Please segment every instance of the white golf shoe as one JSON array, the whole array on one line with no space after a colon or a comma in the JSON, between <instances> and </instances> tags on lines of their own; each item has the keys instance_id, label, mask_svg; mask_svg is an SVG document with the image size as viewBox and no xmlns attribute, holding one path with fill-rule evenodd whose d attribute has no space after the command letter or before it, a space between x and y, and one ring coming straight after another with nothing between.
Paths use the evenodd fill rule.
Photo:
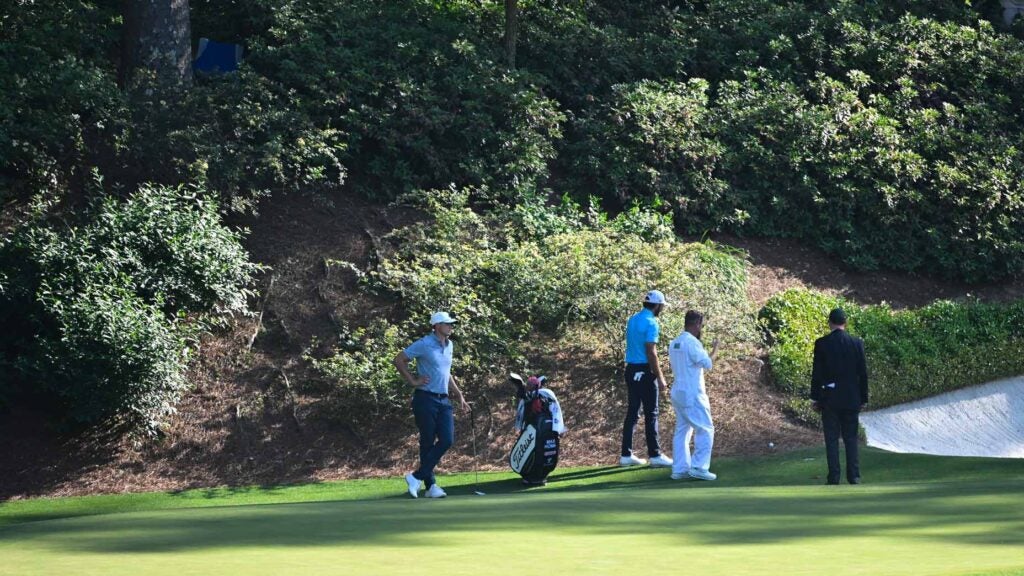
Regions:
<instances>
[{"instance_id":1,"label":"white golf shoe","mask_svg":"<svg viewBox=\"0 0 1024 576\"><path fill-rule=\"evenodd\" d=\"M619 466L635 466L642 465L646 464L646 461L634 455L620 457Z\"/></svg>"},{"instance_id":2,"label":"white golf shoe","mask_svg":"<svg viewBox=\"0 0 1024 576\"><path fill-rule=\"evenodd\" d=\"M439 486L437 484L433 484L426 492L426 496L429 498L443 498L447 496L446 492Z\"/></svg>"},{"instance_id":3,"label":"white golf shoe","mask_svg":"<svg viewBox=\"0 0 1024 576\"><path fill-rule=\"evenodd\" d=\"M675 473L675 472L670 475L671 480L685 480L690 478L689 472L684 471L683 472Z\"/></svg>"},{"instance_id":4,"label":"white golf shoe","mask_svg":"<svg viewBox=\"0 0 1024 576\"><path fill-rule=\"evenodd\" d=\"M412 498L418 498L418 492L421 488L421 481L415 477L411 472L405 476L405 480L407 483L408 491Z\"/></svg>"},{"instance_id":5,"label":"white golf shoe","mask_svg":"<svg viewBox=\"0 0 1024 576\"><path fill-rule=\"evenodd\" d=\"M702 469L698 468L691 468L689 471L689 477L700 480L712 481L716 479L717 475L707 470Z\"/></svg>"},{"instance_id":6,"label":"white golf shoe","mask_svg":"<svg viewBox=\"0 0 1024 576\"><path fill-rule=\"evenodd\" d=\"M671 467L673 463L672 459L662 454L649 459L649 466L653 468Z\"/></svg>"}]
</instances>

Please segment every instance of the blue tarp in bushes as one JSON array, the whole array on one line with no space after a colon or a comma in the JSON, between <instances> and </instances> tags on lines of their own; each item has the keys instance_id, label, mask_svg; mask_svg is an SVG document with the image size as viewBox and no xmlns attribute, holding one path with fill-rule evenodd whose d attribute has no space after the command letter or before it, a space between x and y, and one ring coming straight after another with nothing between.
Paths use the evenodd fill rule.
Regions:
<instances>
[{"instance_id":1,"label":"blue tarp in bushes","mask_svg":"<svg viewBox=\"0 0 1024 576\"><path fill-rule=\"evenodd\" d=\"M207 73L223 73L236 71L242 55L242 46L237 44L229 44L217 42L206 38L200 38L197 55L193 65L194 70Z\"/></svg>"}]
</instances>

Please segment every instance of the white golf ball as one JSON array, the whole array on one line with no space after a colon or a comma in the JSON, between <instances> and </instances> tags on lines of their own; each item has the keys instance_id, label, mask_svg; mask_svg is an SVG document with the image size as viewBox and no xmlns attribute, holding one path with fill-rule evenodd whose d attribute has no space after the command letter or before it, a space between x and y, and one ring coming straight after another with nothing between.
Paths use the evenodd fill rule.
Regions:
<instances>
[{"instance_id":1,"label":"white golf ball","mask_svg":"<svg viewBox=\"0 0 1024 576\"><path fill-rule=\"evenodd\" d=\"M775 446L776 445L772 442L769 442L768 445L769 448L774 448Z\"/></svg>"}]
</instances>

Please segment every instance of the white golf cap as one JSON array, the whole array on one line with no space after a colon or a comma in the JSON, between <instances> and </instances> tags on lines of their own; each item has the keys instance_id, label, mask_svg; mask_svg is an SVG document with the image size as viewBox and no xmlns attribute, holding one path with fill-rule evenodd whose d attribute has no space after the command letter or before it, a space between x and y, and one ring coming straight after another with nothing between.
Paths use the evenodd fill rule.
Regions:
<instances>
[{"instance_id":1,"label":"white golf cap","mask_svg":"<svg viewBox=\"0 0 1024 576\"><path fill-rule=\"evenodd\" d=\"M664 295L661 291L657 290L652 290L647 292L644 298L644 303L658 304L662 304L667 305L667 301Z\"/></svg>"},{"instance_id":2,"label":"white golf cap","mask_svg":"<svg viewBox=\"0 0 1024 576\"><path fill-rule=\"evenodd\" d=\"M432 314L430 318L430 325L432 326L443 323L448 324L454 323L457 321L451 317L447 312L440 311Z\"/></svg>"}]
</instances>

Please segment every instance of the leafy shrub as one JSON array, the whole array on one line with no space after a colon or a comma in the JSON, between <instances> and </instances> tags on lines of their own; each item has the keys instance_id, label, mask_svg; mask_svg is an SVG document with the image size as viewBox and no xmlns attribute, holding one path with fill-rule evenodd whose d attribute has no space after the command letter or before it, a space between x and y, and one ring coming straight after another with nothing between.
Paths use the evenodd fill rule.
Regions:
<instances>
[{"instance_id":1,"label":"leafy shrub","mask_svg":"<svg viewBox=\"0 0 1024 576\"><path fill-rule=\"evenodd\" d=\"M643 81L635 84L614 86L607 103L580 117L573 128L579 139L567 149L583 192L602 191L602 196L625 204L630 200L670 199L679 206L679 214L690 219L707 220L706 211L723 191L723 184L713 176L722 147L708 135L707 81L692 80L686 84Z\"/></svg>"},{"instance_id":2,"label":"leafy shrub","mask_svg":"<svg viewBox=\"0 0 1024 576\"><path fill-rule=\"evenodd\" d=\"M1011 277L1024 270L1022 238L1024 209L1019 162L1022 148L1015 125L1020 120L1019 109L1010 109L1002 94L1019 90L1024 80L1011 38L999 36L986 24L971 28L907 17L869 31L849 22L836 32L846 38L845 53L834 54L843 76L816 75L798 82L786 80L784 71L761 71L722 83L713 106L723 153L719 174L730 184L717 213L742 212L744 218L712 224L748 233L808 238L858 268L918 270L975 281ZM994 84L1002 86L993 92L978 87ZM914 63L923 58L930 62L921 70ZM914 47L904 46L907 37L916 39Z\"/></svg>"},{"instance_id":3,"label":"leafy shrub","mask_svg":"<svg viewBox=\"0 0 1024 576\"><path fill-rule=\"evenodd\" d=\"M613 86L634 84L645 79L683 79L685 68L696 60L695 43L691 9L685 6L672 6L660 0L635 0L630 2L598 1L521 3L521 28L519 38L519 64L534 73L539 85L569 110L581 111L605 100ZM495 28L500 32L500 22Z\"/></svg>"},{"instance_id":4,"label":"leafy shrub","mask_svg":"<svg viewBox=\"0 0 1024 576\"><path fill-rule=\"evenodd\" d=\"M1017 276L1024 271L1024 167L1020 94L1024 92L1024 52L1014 32L996 28L965 3L952 1L794 3L786 1L716 1L670 7L642 0L637 2L536 3L524 8L523 64L560 103L571 120L557 160L565 187L581 197L597 195L614 207L657 198L676 209L675 222L689 235L712 230L806 239L860 269L884 268L919 271L976 282ZM706 96L692 90L703 83Z\"/></svg>"},{"instance_id":5,"label":"leafy shrub","mask_svg":"<svg viewBox=\"0 0 1024 576\"><path fill-rule=\"evenodd\" d=\"M172 98L148 95L145 89L125 93L117 86L117 41L120 33L117 8L102 3L57 1L50 3L20 3L17 10L0 24L0 70L11 88L0 91L0 197L24 201L40 190L74 197L88 191L94 172L104 177L108 189L135 189L142 182L154 181L174 186L188 181L219 195L228 210L251 210L259 198L271 192L313 192L342 186L347 170L341 163L347 137L327 121L316 125L302 110L295 94L244 66L239 73L222 77L199 77L191 89ZM231 6L202 4L197 18L213 27L216 19L231 14ZM265 27L267 4L253 0L254 20L244 25L257 30ZM264 16L255 17L257 6Z\"/></svg>"},{"instance_id":6,"label":"leafy shrub","mask_svg":"<svg viewBox=\"0 0 1024 576\"><path fill-rule=\"evenodd\" d=\"M187 353L186 338L222 314L245 312L248 286L257 267L249 262L240 244L241 234L221 226L216 203L189 188L144 187L123 203L110 199L99 203L84 225L67 227L46 224L42 218L13 232L0 242L0 320L12 328L0 336L1 390L39 401L72 424L100 424L114 431L138 427L154 432L187 386L183 374Z\"/></svg>"},{"instance_id":7,"label":"leafy shrub","mask_svg":"<svg viewBox=\"0 0 1024 576\"><path fill-rule=\"evenodd\" d=\"M61 190L70 185L83 185L102 154L108 152L125 130L123 99L117 88L113 70L100 65L116 45L117 36L110 24L117 9L66 0L47 2L15 2L16 7L5 9L0 22L0 77L4 77L4 87L0 91L0 201L24 200L41 190Z\"/></svg>"},{"instance_id":8,"label":"leafy shrub","mask_svg":"<svg viewBox=\"0 0 1024 576\"><path fill-rule=\"evenodd\" d=\"M353 425L369 424L383 413L408 401L408 386L398 373L392 362L395 355L413 342L401 339L404 335L416 333L414 326L401 327L376 318L368 326L351 330L345 329L340 335L340 344L335 353L325 358L318 358L309 354L304 357L322 377L337 384L330 388L329 399L335 407L332 411Z\"/></svg>"},{"instance_id":9,"label":"leafy shrub","mask_svg":"<svg viewBox=\"0 0 1024 576\"><path fill-rule=\"evenodd\" d=\"M112 430L139 428L152 432L157 431L164 418L173 412L175 404L187 387L183 369L188 357L183 335L156 305L148 304L125 286L104 286L99 282L90 282L83 292L73 293L44 281L40 288L40 306L48 324L54 325L56 334L37 335L38 343L14 364L24 382L35 381L37 388L30 393L45 397L49 409L59 414L65 414L73 425L102 424Z\"/></svg>"},{"instance_id":10,"label":"leafy shrub","mask_svg":"<svg viewBox=\"0 0 1024 576\"><path fill-rule=\"evenodd\" d=\"M919 309L897 311L886 305L862 306L814 291L791 289L770 299L758 314L759 322L769 335L770 348L769 363L777 386L792 398L791 405L798 414L812 422L807 399L809 392L814 340L828 332L827 318L829 310L841 305L848 314L850 333L864 338L867 356L871 405L880 408L1024 373L1024 301L1007 304L960 303L940 301Z\"/></svg>"},{"instance_id":11,"label":"leafy shrub","mask_svg":"<svg viewBox=\"0 0 1024 576\"><path fill-rule=\"evenodd\" d=\"M313 193L340 189L347 175L344 163L346 134L328 125L317 125L303 112L296 96L277 84L244 67L238 73L222 77L202 77L180 100L153 99L140 92L131 100L132 130L120 150L129 165L148 166L136 177L172 185L187 181L217 194L225 208L235 211L252 211L259 199L273 193ZM157 168L146 165L151 158L164 158Z\"/></svg>"},{"instance_id":12,"label":"leafy shrub","mask_svg":"<svg viewBox=\"0 0 1024 576\"><path fill-rule=\"evenodd\" d=\"M248 256L241 244L242 234L221 224L217 203L204 195L202 190L192 187L172 188L144 185L125 203L110 199L104 201L89 229L90 243L103 250L106 263L128 277L136 292L148 303L160 304L169 318L182 314L227 314L244 312L251 292L248 288L258 267L248 261Z\"/></svg>"},{"instance_id":13,"label":"leafy shrub","mask_svg":"<svg viewBox=\"0 0 1024 576\"><path fill-rule=\"evenodd\" d=\"M192 3L196 34L222 32L247 45L242 71L227 78L199 78L191 90L170 101L122 94L115 83L120 14L112 2L22 2L0 24L0 71L11 88L0 92L0 198L26 199L37 192L84 194L97 172L110 190L135 190L139 182L196 183L222 198L225 209L251 209L268 192L333 192L345 186L366 196L390 199L405 191L455 186L473 189L478 205L514 204L552 188L617 209L660 201L682 231L693 235L708 230L802 238L859 267L920 271L974 282L1015 277L1024 271L1024 105L1024 60L1019 27L1004 31L978 16L993 14L993 2L975 9L959 0L807 3L749 0L667 3L657 0L524 3L517 71L501 64L502 5L492 2L273 0Z\"/></svg>"},{"instance_id":14,"label":"leafy shrub","mask_svg":"<svg viewBox=\"0 0 1024 576\"><path fill-rule=\"evenodd\" d=\"M295 94L296 109L318 127L335 127L347 135L345 163L350 169L352 187L367 196L388 198L419 188L443 187L451 183L477 187L481 194L503 196L531 192L547 174L547 163L554 155L553 141L559 137L562 116L553 102L530 85L530 77L500 66L499 46L481 42L476 32L481 12L468 3L354 1L341 3L318 0L293 4L277 13L265 47L255 47L248 61L255 71Z\"/></svg>"},{"instance_id":15,"label":"leafy shrub","mask_svg":"<svg viewBox=\"0 0 1024 576\"><path fill-rule=\"evenodd\" d=\"M732 342L750 342L753 337L753 316L746 299L746 266L742 259L711 244L680 244L670 235L671 225L638 209L610 221L594 211L569 204L559 208L559 226L543 226L544 232L532 236L519 227L524 210L511 215L502 211L482 215L468 208L471 191L447 189L407 199L424 208L430 222L397 230L393 235L394 251L366 276L366 288L401 303L402 321L377 322L343 337L343 345L330 357L313 362L338 387L338 395L352 394L345 389L371 389L364 395L390 402L394 408L405 398L396 372L378 361L382 358L389 362L403 347L429 330L424 321L434 309L450 310L460 321L455 331L457 372L470 390L499 368L521 362L522 346L534 333L571 338L578 344L593 347L612 367L622 362L622 330L628 316L639 309L641 295L655 285L663 289L674 304L662 317L664 334L678 334L687 306L700 307L711 318L729 318L714 330ZM621 230L646 230L659 240L649 240ZM654 222L663 228L654 234Z\"/></svg>"}]
</instances>

